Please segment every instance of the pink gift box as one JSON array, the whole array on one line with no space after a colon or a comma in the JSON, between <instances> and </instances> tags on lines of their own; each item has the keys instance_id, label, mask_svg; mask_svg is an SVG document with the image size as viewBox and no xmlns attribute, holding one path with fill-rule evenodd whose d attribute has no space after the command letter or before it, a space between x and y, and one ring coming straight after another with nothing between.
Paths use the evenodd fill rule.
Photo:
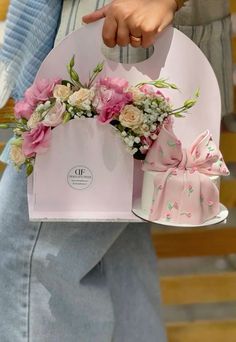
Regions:
<instances>
[{"instance_id":1,"label":"pink gift box","mask_svg":"<svg viewBox=\"0 0 236 342\"><path fill-rule=\"evenodd\" d=\"M142 179L142 173L140 169L140 162L134 161L117 134L114 128L109 125L102 125L94 119L76 119L53 129L51 146L46 153L37 156L33 173L28 180L28 199L30 220L77 221L141 221L131 212L133 203L140 195ZM41 66L36 79L61 77L67 79L66 66L73 55L76 55L75 64L78 70L82 81L86 81L90 72L99 62L104 61L104 68L102 75L125 78L132 85L142 82L160 78L164 78L178 85L180 91L164 90L164 94L170 97L173 104L177 106L187 98L191 97L198 87L200 91L200 99L184 119L175 120L175 134L180 137L184 145L188 146L196 136L207 128L211 131L214 141L219 144L221 105L219 89L215 75L207 59L195 44L178 30L169 27L159 36L154 46L154 52L148 60L134 64L122 64L106 59L102 52L102 42L101 38L102 22L94 24L86 25L66 37L57 47L52 50Z\"/></svg>"}]
</instances>

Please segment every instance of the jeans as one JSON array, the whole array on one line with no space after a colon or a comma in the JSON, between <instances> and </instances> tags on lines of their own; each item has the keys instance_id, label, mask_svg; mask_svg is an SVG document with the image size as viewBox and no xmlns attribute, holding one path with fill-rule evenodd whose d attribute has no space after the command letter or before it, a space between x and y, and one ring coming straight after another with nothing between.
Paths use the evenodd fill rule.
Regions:
<instances>
[{"instance_id":1,"label":"jeans","mask_svg":"<svg viewBox=\"0 0 236 342\"><path fill-rule=\"evenodd\" d=\"M166 338L161 315L160 292L157 269L157 260L151 241L149 224L143 223L134 224L120 223L53 223L28 222L25 173L17 173L12 167L8 166L0 183L0 342L147 342L165 342Z\"/></svg>"}]
</instances>

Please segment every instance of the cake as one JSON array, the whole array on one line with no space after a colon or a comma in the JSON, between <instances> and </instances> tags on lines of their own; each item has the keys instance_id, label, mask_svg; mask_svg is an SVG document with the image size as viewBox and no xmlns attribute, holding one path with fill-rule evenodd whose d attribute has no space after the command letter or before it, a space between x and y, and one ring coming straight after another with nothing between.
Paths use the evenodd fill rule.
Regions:
<instances>
[{"instance_id":1,"label":"cake","mask_svg":"<svg viewBox=\"0 0 236 342\"><path fill-rule=\"evenodd\" d=\"M155 221L168 223L179 225L200 225L217 216L220 211L219 190L220 176L224 176L229 174L220 152L214 143L210 133L208 130L199 135L199 136L188 149L184 149L181 143L174 134L172 126L174 122L170 121L165 122L156 140L148 152L143 165L144 173L141 200L141 209L148 214L150 221Z\"/></svg>"}]
</instances>

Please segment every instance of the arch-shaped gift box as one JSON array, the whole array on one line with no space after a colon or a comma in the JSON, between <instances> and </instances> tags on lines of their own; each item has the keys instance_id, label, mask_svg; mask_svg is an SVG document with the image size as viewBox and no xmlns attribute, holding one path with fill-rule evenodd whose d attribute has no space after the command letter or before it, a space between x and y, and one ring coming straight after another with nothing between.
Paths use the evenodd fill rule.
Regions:
<instances>
[{"instance_id":1,"label":"arch-shaped gift box","mask_svg":"<svg viewBox=\"0 0 236 342\"><path fill-rule=\"evenodd\" d=\"M131 213L133 201L140 195L142 176L140 162L136 162L128 152L112 126L100 124L96 119L81 119L70 121L53 129L51 146L45 154L37 155L33 174L28 181L28 192L29 214L31 220L67 220L140 221ZM50 53L42 64L35 80L59 77L63 79L67 78L66 66L73 55L75 55L75 64L78 68L81 80L86 82L89 73L99 62L104 61L102 76L125 78L132 85L142 82L160 78L164 78L178 85L180 91L166 89L164 93L171 98L171 102L177 107L183 100L192 96L196 89L200 88L200 97L197 103L186 117L175 121L175 131L184 145L190 144L195 137L207 128L211 131L214 141L219 144L221 105L219 89L215 75L207 59L196 45L179 31L170 27L160 34L154 46L154 52L148 60L134 64L123 64L112 61L104 57L101 47L102 43L101 38L102 22L84 26L68 36L56 47Z\"/></svg>"}]
</instances>

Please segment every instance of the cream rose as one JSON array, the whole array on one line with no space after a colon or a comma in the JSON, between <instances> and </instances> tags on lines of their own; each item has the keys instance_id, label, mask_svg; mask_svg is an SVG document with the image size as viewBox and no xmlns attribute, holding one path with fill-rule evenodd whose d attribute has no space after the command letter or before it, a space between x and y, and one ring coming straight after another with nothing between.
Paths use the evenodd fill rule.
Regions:
<instances>
[{"instance_id":1,"label":"cream rose","mask_svg":"<svg viewBox=\"0 0 236 342\"><path fill-rule=\"evenodd\" d=\"M133 130L138 129L141 125L143 122L143 114L141 110L140 110L136 107L132 105L126 105L121 112L119 116L119 120L122 125L122 126L130 128Z\"/></svg>"},{"instance_id":2,"label":"cream rose","mask_svg":"<svg viewBox=\"0 0 236 342\"><path fill-rule=\"evenodd\" d=\"M135 102L142 102L140 101L144 100L145 96L146 95L142 92L136 87L131 87L127 90L132 94L133 100Z\"/></svg>"},{"instance_id":3,"label":"cream rose","mask_svg":"<svg viewBox=\"0 0 236 342\"><path fill-rule=\"evenodd\" d=\"M24 163L26 159L23 153L22 149L22 145L20 145L12 144L10 150L10 158L16 166L20 166Z\"/></svg>"},{"instance_id":4,"label":"cream rose","mask_svg":"<svg viewBox=\"0 0 236 342\"><path fill-rule=\"evenodd\" d=\"M35 111L36 112L33 112L27 123L28 128L32 129L36 127L41 120L41 114L39 112Z\"/></svg>"},{"instance_id":5,"label":"cream rose","mask_svg":"<svg viewBox=\"0 0 236 342\"><path fill-rule=\"evenodd\" d=\"M72 93L71 89L70 88L70 87L63 85L61 85L57 84L54 88L53 92L53 96L57 99L62 100L60 101L64 101L68 99Z\"/></svg>"},{"instance_id":6,"label":"cream rose","mask_svg":"<svg viewBox=\"0 0 236 342\"><path fill-rule=\"evenodd\" d=\"M43 121L42 121L44 126L53 127L55 127L59 125L63 122L63 116L66 110L66 106L65 103L62 103L58 100L57 99L53 107L50 108L45 114L46 114Z\"/></svg>"},{"instance_id":7,"label":"cream rose","mask_svg":"<svg viewBox=\"0 0 236 342\"><path fill-rule=\"evenodd\" d=\"M90 109L91 101L94 95L93 91L89 89L81 88L81 89L73 93L69 98L68 102L73 106L75 106L81 109L89 110Z\"/></svg>"}]
</instances>

